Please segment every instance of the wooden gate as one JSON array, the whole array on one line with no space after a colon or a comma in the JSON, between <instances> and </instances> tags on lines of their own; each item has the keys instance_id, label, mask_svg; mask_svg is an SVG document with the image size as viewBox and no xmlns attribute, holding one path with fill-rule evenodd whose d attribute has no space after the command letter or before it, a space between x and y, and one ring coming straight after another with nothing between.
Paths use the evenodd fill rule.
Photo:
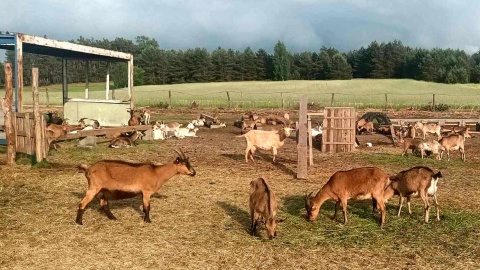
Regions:
<instances>
[{"instance_id":1,"label":"wooden gate","mask_svg":"<svg viewBox=\"0 0 480 270\"><path fill-rule=\"evenodd\" d=\"M31 155L35 154L35 134L34 130L35 124L34 113L25 113L15 112L13 118L15 130L16 142L16 152ZM45 130L46 122L43 118L40 125L42 130L42 142L44 146L43 157L46 158L46 154L48 151L48 146L45 135Z\"/></svg>"},{"instance_id":2,"label":"wooden gate","mask_svg":"<svg viewBox=\"0 0 480 270\"><path fill-rule=\"evenodd\" d=\"M344 152L352 152L355 148L355 137L356 115L355 108L349 107L326 107L324 110L324 114L322 138L322 152L329 152L333 153Z\"/></svg>"}]
</instances>

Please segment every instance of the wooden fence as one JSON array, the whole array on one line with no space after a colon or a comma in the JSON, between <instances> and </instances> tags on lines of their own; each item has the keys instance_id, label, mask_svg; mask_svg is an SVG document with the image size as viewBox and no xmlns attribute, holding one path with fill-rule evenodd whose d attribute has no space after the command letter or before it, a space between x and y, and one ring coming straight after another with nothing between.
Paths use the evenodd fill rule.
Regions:
<instances>
[{"instance_id":1,"label":"wooden fence","mask_svg":"<svg viewBox=\"0 0 480 270\"><path fill-rule=\"evenodd\" d=\"M329 152L333 153L346 152L352 152L355 148L355 139L356 115L355 109L350 107L327 107L324 111L324 115L322 137L322 152Z\"/></svg>"},{"instance_id":2,"label":"wooden fence","mask_svg":"<svg viewBox=\"0 0 480 270\"><path fill-rule=\"evenodd\" d=\"M16 152L31 155L35 154L36 145L35 134L35 121L33 113L20 113L15 113L13 118L15 130L16 144ZM46 154L48 151L48 144L46 139L45 132L46 122L44 118L40 123L41 133L41 141L44 142L43 145L42 157L46 159Z\"/></svg>"}]
</instances>

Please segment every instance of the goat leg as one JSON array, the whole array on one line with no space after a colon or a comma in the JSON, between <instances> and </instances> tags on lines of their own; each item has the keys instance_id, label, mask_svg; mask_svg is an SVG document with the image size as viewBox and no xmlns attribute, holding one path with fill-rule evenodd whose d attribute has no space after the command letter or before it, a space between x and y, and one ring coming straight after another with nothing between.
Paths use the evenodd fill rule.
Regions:
<instances>
[{"instance_id":1,"label":"goat leg","mask_svg":"<svg viewBox=\"0 0 480 270\"><path fill-rule=\"evenodd\" d=\"M108 201L107 200L102 198L100 201L101 206L101 210L103 210L103 211L110 220L116 220L116 218L110 210L108 205Z\"/></svg>"}]
</instances>

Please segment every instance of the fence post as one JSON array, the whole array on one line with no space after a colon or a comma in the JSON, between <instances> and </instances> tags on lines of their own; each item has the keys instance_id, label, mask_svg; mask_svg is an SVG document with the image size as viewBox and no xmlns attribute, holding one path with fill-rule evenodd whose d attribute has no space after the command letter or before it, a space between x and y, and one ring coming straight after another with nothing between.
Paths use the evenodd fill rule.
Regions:
<instances>
[{"instance_id":1,"label":"fence post","mask_svg":"<svg viewBox=\"0 0 480 270\"><path fill-rule=\"evenodd\" d=\"M1 99L1 104L4 115L4 120L5 130L7 142L7 165L14 165L16 156L16 141L14 119L15 116L12 110L13 94L13 85L12 70L11 63L7 63L4 65L5 79L5 97Z\"/></svg>"},{"instance_id":2,"label":"fence post","mask_svg":"<svg viewBox=\"0 0 480 270\"><path fill-rule=\"evenodd\" d=\"M49 107L49 95L48 86L45 90L46 94L47 107Z\"/></svg>"},{"instance_id":3,"label":"fence post","mask_svg":"<svg viewBox=\"0 0 480 270\"><path fill-rule=\"evenodd\" d=\"M172 107L172 97L170 89L168 92L169 96L169 105L171 109Z\"/></svg>"},{"instance_id":4,"label":"fence post","mask_svg":"<svg viewBox=\"0 0 480 270\"><path fill-rule=\"evenodd\" d=\"M286 108L285 107L285 103L283 95L283 92L281 92L282 105L282 109Z\"/></svg>"},{"instance_id":5,"label":"fence post","mask_svg":"<svg viewBox=\"0 0 480 270\"><path fill-rule=\"evenodd\" d=\"M332 94L331 99L331 106L333 106L334 102L334 95L336 94L332 93L330 94Z\"/></svg>"},{"instance_id":6,"label":"fence post","mask_svg":"<svg viewBox=\"0 0 480 270\"><path fill-rule=\"evenodd\" d=\"M227 93L227 99L228 105L227 105L229 109L231 106L231 104L229 92L227 90L226 95Z\"/></svg>"},{"instance_id":7,"label":"fence post","mask_svg":"<svg viewBox=\"0 0 480 270\"><path fill-rule=\"evenodd\" d=\"M433 94L432 105L432 111L435 111L436 104L435 103L435 94Z\"/></svg>"},{"instance_id":8,"label":"fence post","mask_svg":"<svg viewBox=\"0 0 480 270\"><path fill-rule=\"evenodd\" d=\"M307 179L308 175L307 160L308 151L307 146L307 135L308 137L307 128L307 96L303 94L300 98L299 117L298 131L297 140L297 172L296 179Z\"/></svg>"},{"instance_id":9,"label":"fence post","mask_svg":"<svg viewBox=\"0 0 480 270\"><path fill-rule=\"evenodd\" d=\"M388 107L388 95L389 94L385 93L385 109L384 110L386 111Z\"/></svg>"},{"instance_id":10,"label":"fence post","mask_svg":"<svg viewBox=\"0 0 480 270\"><path fill-rule=\"evenodd\" d=\"M35 134L34 135L36 162L38 163L43 160L43 149L44 149L43 145L41 125L41 116L39 108L39 102L38 79L39 75L38 72L38 68L32 68L32 89L33 101L34 123L34 130Z\"/></svg>"}]
</instances>

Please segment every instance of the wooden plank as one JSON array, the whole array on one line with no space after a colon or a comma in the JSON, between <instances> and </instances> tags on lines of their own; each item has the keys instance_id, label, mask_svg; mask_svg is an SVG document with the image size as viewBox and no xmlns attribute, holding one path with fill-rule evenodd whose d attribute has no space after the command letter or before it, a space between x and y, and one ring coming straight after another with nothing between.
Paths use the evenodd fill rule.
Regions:
<instances>
[{"instance_id":1,"label":"wooden plank","mask_svg":"<svg viewBox=\"0 0 480 270\"><path fill-rule=\"evenodd\" d=\"M116 58L126 60L130 60L132 57L132 55L126 53L114 51L88 46L61 41L35 36L23 34L18 34L24 43L33 44L43 46L60 49L96 55L100 56Z\"/></svg>"},{"instance_id":2,"label":"wooden plank","mask_svg":"<svg viewBox=\"0 0 480 270\"><path fill-rule=\"evenodd\" d=\"M299 121L299 126L298 124L299 132L297 146L297 172L296 179L307 179L308 175L307 160L307 96L303 94L300 98Z\"/></svg>"},{"instance_id":3,"label":"wooden plank","mask_svg":"<svg viewBox=\"0 0 480 270\"><path fill-rule=\"evenodd\" d=\"M16 156L16 148L15 125L15 116L12 109L13 101L13 86L12 67L10 63L6 63L4 66L5 80L5 97L1 99L1 103L2 109L4 115L5 123L5 134L7 142L7 165L14 165Z\"/></svg>"},{"instance_id":4,"label":"wooden plank","mask_svg":"<svg viewBox=\"0 0 480 270\"><path fill-rule=\"evenodd\" d=\"M324 112L320 112L318 113L307 113L307 116L324 116Z\"/></svg>"},{"instance_id":5,"label":"wooden plank","mask_svg":"<svg viewBox=\"0 0 480 270\"><path fill-rule=\"evenodd\" d=\"M25 117L24 125L24 129L26 133L25 140L25 153L29 155L31 155L33 154L32 149L34 149L33 141L32 136L32 126L30 117L30 113L28 113L26 119Z\"/></svg>"},{"instance_id":6,"label":"wooden plank","mask_svg":"<svg viewBox=\"0 0 480 270\"><path fill-rule=\"evenodd\" d=\"M153 127L149 125L140 125L136 126L114 127L109 128L107 127L99 129L93 130L80 130L76 132L78 133L72 134L68 134L65 136L59 138L59 140L66 139L72 139L89 136L96 136L105 135L109 133L117 133L130 132L134 130L143 131L149 130L153 129Z\"/></svg>"},{"instance_id":7,"label":"wooden plank","mask_svg":"<svg viewBox=\"0 0 480 270\"><path fill-rule=\"evenodd\" d=\"M37 164L43 160L43 147L44 149L42 138L41 122L41 117L39 105L38 79L39 77L38 68L32 68L32 94L33 102L34 124L34 136L35 154Z\"/></svg>"}]
</instances>

